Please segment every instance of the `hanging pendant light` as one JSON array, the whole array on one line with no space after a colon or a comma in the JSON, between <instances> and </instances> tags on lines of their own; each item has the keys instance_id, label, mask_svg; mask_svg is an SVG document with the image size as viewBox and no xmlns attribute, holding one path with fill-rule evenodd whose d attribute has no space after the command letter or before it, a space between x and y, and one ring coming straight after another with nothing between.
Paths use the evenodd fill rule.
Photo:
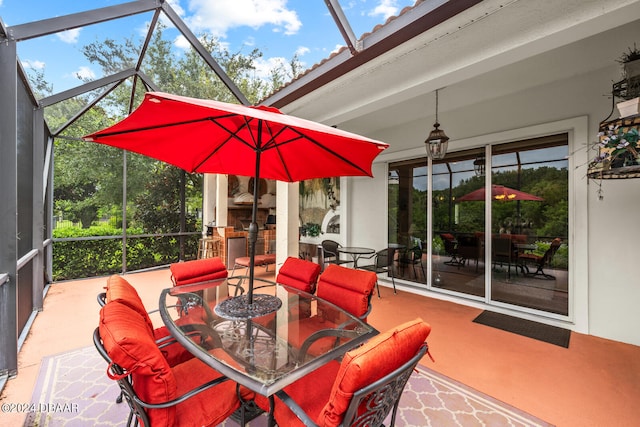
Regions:
<instances>
[{"instance_id":1,"label":"hanging pendant light","mask_svg":"<svg viewBox=\"0 0 640 427\"><path fill-rule=\"evenodd\" d=\"M484 155L482 155L475 159L473 163L474 169L476 176L481 177L485 175L485 159Z\"/></svg>"},{"instance_id":2,"label":"hanging pendant light","mask_svg":"<svg viewBox=\"0 0 640 427\"><path fill-rule=\"evenodd\" d=\"M440 125L438 121L438 90L435 91L436 97L436 119L434 124L434 128L430 133L428 137L425 141L427 153L433 160L439 160L444 158L447 150L449 137L447 137L444 131L438 128Z\"/></svg>"}]
</instances>

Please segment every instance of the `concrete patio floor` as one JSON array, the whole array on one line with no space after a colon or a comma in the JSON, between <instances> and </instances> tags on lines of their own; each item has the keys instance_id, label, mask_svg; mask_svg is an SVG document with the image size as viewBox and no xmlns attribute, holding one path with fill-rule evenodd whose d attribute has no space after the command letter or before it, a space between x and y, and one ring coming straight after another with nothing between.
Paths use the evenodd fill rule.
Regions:
<instances>
[{"instance_id":1,"label":"concrete patio floor","mask_svg":"<svg viewBox=\"0 0 640 427\"><path fill-rule=\"evenodd\" d=\"M419 316L432 325L433 330L428 340L435 363L424 357L423 365L558 426L638 426L640 422L640 347L572 332L569 348L564 348L481 325L471 322L483 310L432 298L422 297L400 291L395 296L390 288L381 285L382 298L373 297L373 310L368 322L381 331ZM42 357L92 345L92 332L97 325L99 309L96 297L105 285L107 279L103 277L52 284L45 298L44 309L36 318L19 355L18 375L7 382L1 397L1 403L30 403ZM149 311L157 306L160 290L171 285L169 269L127 274L126 278L135 286ZM23 426L25 413L1 413L0 426ZM273 274L257 268L257 277L273 278ZM161 319L157 315L152 321L160 325Z\"/></svg>"}]
</instances>

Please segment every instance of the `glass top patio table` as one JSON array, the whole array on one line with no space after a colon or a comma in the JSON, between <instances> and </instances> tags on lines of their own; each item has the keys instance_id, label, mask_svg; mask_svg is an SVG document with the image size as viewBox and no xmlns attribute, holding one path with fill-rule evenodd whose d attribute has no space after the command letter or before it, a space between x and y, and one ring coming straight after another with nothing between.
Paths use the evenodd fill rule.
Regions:
<instances>
[{"instance_id":1,"label":"glass top patio table","mask_svg":"<svg viewBox=\"0 0 640 427\"><path fill-rule=\"evenodd\" d=\"M219 316L215 313L216 305L230 297L235 287L228 282L231 278L169 288L162 291L159 302L160 315L172 336L196 357L229 378L264 396L269 396L321 366L339 357L378 333L376 329L358 319L339 307L313 295L279 284L263 288L280 298L282 304L276 313L251 319L230 319ZM320 338L332 345L314 345Z\"/></svg>"}]
</instances>

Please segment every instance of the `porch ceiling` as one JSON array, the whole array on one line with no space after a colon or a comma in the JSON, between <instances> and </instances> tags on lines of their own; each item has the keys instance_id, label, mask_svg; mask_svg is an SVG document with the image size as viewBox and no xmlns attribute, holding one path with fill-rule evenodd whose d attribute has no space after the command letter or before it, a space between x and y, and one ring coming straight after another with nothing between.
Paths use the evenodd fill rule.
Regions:
<instances>
[{"instance_id":1,"label":"porch ceiling","mask_svg":"<svg viewBox=\"0 0 640 427\"><path fill-rule=\"evenodd\" d=\"M441 112L460 108L614 65L621 53L640 40L640 0L567 0L509 1L485 0L478 4L314 91L282 107L282 111L366 135L381 129L390 128L434 115L435 103L433 92L440 88L446 88L441 94L439 108ZM304 76L295 85L306 85L311 79Z\"/></svg>"}]
</instances>

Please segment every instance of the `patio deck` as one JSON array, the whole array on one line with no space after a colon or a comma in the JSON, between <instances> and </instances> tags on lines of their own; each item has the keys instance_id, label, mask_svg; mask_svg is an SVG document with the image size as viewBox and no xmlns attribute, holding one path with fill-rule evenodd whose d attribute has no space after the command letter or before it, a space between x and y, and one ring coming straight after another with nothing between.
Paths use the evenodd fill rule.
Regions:
<instances>
[{"instance_id":1,"label":"patio deck","mask_svg":"<svg viewBox=\"0 0 640 427\"><path fill-rule=\"evenodd\" d=\"M423 365L558 426L640 426L640 408L637 404L640 393L640 347L580 334L573 333L568 349L477 324L471 321L483 310L436 299L421 297L400 291L394 296L390 288L381 287L382 299L373 298L373 310L368 321L381 331L419 316L432 325L433 331L429 339L430 348L436 364L424 358ZM45 299L43 312L38 315L19 356L19 375L6 384L1 397L3 403L28 403L31 399L42 357L92 345L91 335L98 322L98 307L96 296L105 285L105 277L53 284ZM147 308L157 307L160 289L170 286L170 272L164 270L127 274L127 278L138 290ZM26 413L2 413L0 426L23 425ZM259 267L256 272L258 277L273 276ZM161 324L159 316L152 319Z\"/></svg>"}]
</instances>

